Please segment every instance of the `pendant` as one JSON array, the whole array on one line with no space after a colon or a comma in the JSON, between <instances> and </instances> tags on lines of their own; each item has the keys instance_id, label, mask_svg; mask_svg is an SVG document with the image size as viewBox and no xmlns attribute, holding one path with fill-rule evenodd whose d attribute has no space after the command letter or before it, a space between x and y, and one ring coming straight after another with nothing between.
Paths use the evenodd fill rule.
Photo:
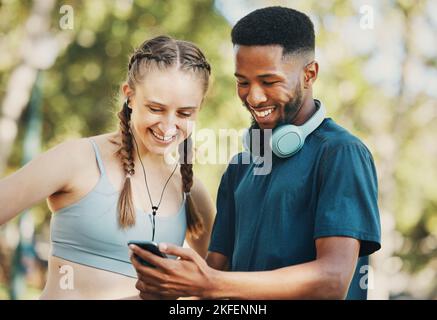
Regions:
<instances>
[{"instance_id":1,"label":"pendant","mask_svg":"<svg viewBox=\"0 0 437 320\"><path fill-rule=\"evenodd\" d=\"M158 207L154 206L152 206L152 212L153 216L155 216L158 209Z\"/></svg>"}]
</instances>

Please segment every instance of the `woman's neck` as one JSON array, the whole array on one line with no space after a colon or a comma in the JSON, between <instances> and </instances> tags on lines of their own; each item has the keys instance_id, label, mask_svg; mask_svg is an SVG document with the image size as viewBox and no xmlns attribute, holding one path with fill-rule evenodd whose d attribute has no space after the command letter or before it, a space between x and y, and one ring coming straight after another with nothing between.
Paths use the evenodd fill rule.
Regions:
<instances>
[{"instance_id":1,"label":"woman's neck","mask_svg":"<svg viewBox=\"0 0 437 320\"><path fill-rule=\"evenodd\" d=\"M161 154L157 154L150 151L140 142L138 142L138 152L137 149L137 144L134 143L134 152L133 150L134 162L139 158L143 165L148 167L152 167L164 169L173 168L176 163L177 163L177 159L171 153Z\"/></svg>"}]
</instances>

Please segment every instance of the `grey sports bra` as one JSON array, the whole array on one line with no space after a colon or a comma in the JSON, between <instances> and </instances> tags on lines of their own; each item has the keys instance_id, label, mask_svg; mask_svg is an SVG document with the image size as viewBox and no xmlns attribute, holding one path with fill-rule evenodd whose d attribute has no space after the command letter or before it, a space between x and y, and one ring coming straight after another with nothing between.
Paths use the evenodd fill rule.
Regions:
<instances>
[{"instance_id":1,"label":"grey sports bra","mask_svg":"<svg viewBox=\"0 0 437 320\"><path fill-rule=\"evenodd\" d=\"M136 224L132 227L124 230L120 228L118 222L117 205L119 194L108 180L97 144L91 139L100 173L99 181L91 191L79 201L54 213L51 219L51 233L52 255L70 261L88 266L113 272L136 278L136 273L129 259L127 241L132 240L151 240L152 234L152 214L136 209ZM156 216L156 222L155 241L171 243L182 246L185 238L186 228L185 196L178 212L172 216L164 217Z\"/></svg>"}]
</instances>

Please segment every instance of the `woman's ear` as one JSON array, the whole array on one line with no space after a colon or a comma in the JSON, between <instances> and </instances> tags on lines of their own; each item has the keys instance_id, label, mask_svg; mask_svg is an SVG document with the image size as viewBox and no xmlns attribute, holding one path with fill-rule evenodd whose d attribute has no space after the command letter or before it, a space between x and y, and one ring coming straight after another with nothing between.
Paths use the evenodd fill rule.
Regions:
<instances>
[{"instance_id":1,"label":"woman's ear","mask_svg":"<svg viewBox=\"0 0 437 320\"><path fill-rule=\"evenodd\" d=\"M129 99L129 105L131 108L134 98L134 91L129 85L126 81L122 86L122 92L124 97L128 99Z\"/></svg>"}]
</instances>

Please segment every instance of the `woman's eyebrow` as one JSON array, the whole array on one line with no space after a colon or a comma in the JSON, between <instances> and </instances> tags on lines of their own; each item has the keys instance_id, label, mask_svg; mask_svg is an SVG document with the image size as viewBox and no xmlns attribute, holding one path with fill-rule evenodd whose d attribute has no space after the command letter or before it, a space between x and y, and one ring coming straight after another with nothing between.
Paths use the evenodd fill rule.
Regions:
<instances>
[{"instance_id":1,"label":"woman's eyebrow","mask_svg":"<svg viewBox=\"0 0 437 320\"><path fill-rule=\"evenodd\" d=\"M163 104L152 100L145 100L145 103L148 104L154 104L162 107L166 107L167 106Z\"/></svg>"},{"instance_id":2,"label":"woman's eyebrow","mask_svg":"<svg viewBox=\"0 0 437 320\"><path fill-rule=\"evenodd\" d=\"M154 104L159 106L162 107L166 108L167 106L161 103L151 100L146 100L145 103L148 104ZM180 107L177 109L197 109L197 106L185 106L184 107Z\"/></svg>"}]
</instances>

